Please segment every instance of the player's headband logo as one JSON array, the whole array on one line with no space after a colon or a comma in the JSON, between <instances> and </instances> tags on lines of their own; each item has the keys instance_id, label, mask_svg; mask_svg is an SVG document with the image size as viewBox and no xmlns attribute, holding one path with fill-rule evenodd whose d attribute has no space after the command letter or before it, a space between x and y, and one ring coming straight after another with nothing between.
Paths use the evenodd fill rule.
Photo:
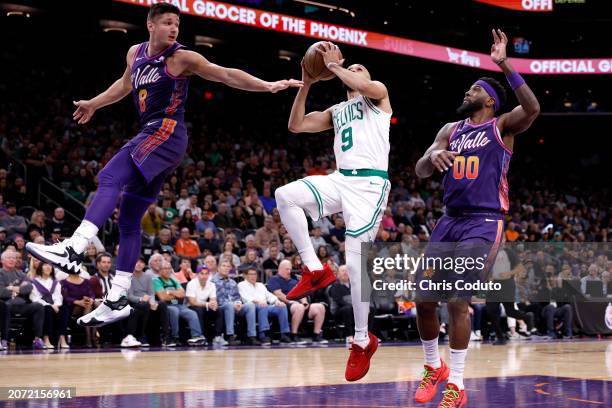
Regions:
<instances>
[{"instance_id":1,"label":"player's headband logo","mask_svg":"<svg viewBox=\"0 0 612 408\"><path fill-rule=\"evenodd\" d=\"M496 92L492 86L487 82L483 80L479 80L474 84L481 86L487 93L487 94L495 100L495 104L494 106L496 112L500 107L500 100Z\"/></svg>"}]
</instances>

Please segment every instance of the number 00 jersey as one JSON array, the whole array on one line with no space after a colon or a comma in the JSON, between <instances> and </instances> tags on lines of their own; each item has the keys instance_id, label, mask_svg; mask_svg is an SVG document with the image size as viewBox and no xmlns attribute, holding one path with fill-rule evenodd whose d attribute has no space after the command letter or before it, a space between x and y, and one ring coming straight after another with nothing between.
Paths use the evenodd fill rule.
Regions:
<instances>
[{"instance_id":1,"label":"number 00 jersey","mask_svg":"<svg viewBox=\"0 0 612 408\"><path fill-rule=\"evenodd\" d=\"M508 189L507 174L512 152L503 142L497 126L497 117L482 123L474 124L467 120L458 121L450 137L448 150L461 153L454 160L453 167L448 170L444 178L444 203L447 208L459 210L479 210L499 212L506 212L508 208Z\"/></svg>"},{"instance_id":2,"label":"number 00 jersey","mask_svg":"<svg viewBox=\"0 0 612 408\"><path fill-rule=\"evenodd\" d=\"M349 100L333 106L331 111L335 134L334 143L334 150L337 168L346 169L365 169L388 170L388 158L390 147L389 142L390 114L377 107L369 98L360 95Z\"/></svg>"}]
</instances>

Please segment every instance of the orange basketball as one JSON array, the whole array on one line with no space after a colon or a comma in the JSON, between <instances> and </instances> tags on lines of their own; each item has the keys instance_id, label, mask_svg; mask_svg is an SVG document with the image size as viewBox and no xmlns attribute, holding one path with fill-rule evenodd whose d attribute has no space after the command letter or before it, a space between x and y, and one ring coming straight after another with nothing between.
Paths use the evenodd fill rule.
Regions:
<instances>
[{"instance_id":1,"label":"orange basketball","mask_svg":"<svg viewBox=\"0 0 612 408\"><path fill-rule=\"evenodd\" d=\"M322 55L315 50L318 48L323 50L323 45L324 41L320 41L311 45L306 52L304 58L304 67L307 73L314 78L320 80L328 80L333 78L336 75L328 69L325 65Z\"/></svg>"}]
</instances>

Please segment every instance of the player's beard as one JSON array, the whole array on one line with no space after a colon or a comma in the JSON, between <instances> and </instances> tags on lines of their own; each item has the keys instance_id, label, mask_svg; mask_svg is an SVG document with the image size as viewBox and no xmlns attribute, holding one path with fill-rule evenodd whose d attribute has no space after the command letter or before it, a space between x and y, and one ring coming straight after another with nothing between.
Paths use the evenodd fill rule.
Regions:
<instances>
[{"instance_id":1,"label":"player's beard","mask_svg":"<svg viewBox=\"0 0 612 408\"><path fill-rule=\"evenodd\" d=\"M484 104L480 101L474 101L472 102L463 103L457 108L456 113L461 117L467 117L471 115L473 113L483 108Z\"/></svg>"}]
</instances>

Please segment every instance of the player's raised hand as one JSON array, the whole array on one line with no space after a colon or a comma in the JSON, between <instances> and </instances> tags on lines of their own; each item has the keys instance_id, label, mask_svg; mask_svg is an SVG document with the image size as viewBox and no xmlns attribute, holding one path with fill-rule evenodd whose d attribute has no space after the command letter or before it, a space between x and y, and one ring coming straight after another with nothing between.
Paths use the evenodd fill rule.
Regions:
<instances>
[{"instance_id":1,"label":"player's raised hand","mask_svg":"<svg viewBox=\"0 0 612 408\"><path fill-rule=\"evenodd\" d=\"M91 101L87 100L82 100L73 102L77 108L73 114L73 120L76 120L78 124L84 124L88 122L95 113L96 109Z\"/></svg>"},{"instance_id":2,"label":"player's raised hand","mask_svg":"<svg viewBox=\"0 0 612 408\"><path fill-rule=\"evenodd\" d=\"M506 48L508 41L508 39L505 33L499 29L493 29L492 32L494 42L491 48L491 58L494 63L499 64L506 59Z\"/></svg>"},{"instance_id":3,"label":"player's raised hand","mask_svg":"<svg viewBox=\"0 0 612 408\"><path fill-rule=\"evenodd\" d=\"M440 149L432 152L430 156L430 160L434 167L441 172L446 171L453 166L454 159L460 152L449 151Z\"/></svg>"},{"instance_id":4,"label":"player's raised hand","mask_svg":"<svg viewBox=\"0 0 612 408\"><path fill-rule=\"evenodd\" d=\"M290 87L301 87L305 84L300 80L290 79L288 80L282 80L270 83L269 90L269 92L274 93L286 89Z\"/></svg>"},{"instance_id":5,"label":"player's raised hand","mask_svg":"<svg viewBox=\"0 0 612 408\"><path fill-rule=\"evenodd\" d=\"M322 44L322 47L316 48L316 52L322 55L324 62L327 67L329 63L334 63L342 66L345 60L343 58L338 46L330 42L326 42Z\"/></svg>"}]
</instances>

